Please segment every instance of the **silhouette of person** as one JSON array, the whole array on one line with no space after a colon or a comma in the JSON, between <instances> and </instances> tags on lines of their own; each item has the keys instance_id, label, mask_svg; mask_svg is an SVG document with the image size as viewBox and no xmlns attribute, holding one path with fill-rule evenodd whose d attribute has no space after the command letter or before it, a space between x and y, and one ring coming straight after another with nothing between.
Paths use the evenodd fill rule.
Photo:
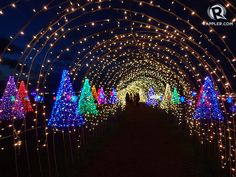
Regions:
<instances>
[{"instance_id":1,"label":"silhouette of person","mask_svg":"<svg viewBox=\"0 0 236 177\"><path fill-rule=\"evenodd\" d=\"M137 94L136 92L135 99L136 105L139 106L140 97L138 92Z\"/></svg>"},{"instance_id":2,"label":"silhouette of person","mask_svg":"<svg viewBox=\"0 0 236 177\"><path fill-rule=\"evenodd\" d=\"M133 95L134 94L130 93L130 103L134 102L133 101Z\"/></svg>"},{"instance_id":3,"label":"silhouette of person","mask_svg":"<svg viewBox=\"0 0 236 177\"><path fill-rule=\"evenodd\" d=\"M128 91L126 94L125 100L126 98L126 103L127 105L130 101L130 97Z\"/></svg>"}]
</instances>

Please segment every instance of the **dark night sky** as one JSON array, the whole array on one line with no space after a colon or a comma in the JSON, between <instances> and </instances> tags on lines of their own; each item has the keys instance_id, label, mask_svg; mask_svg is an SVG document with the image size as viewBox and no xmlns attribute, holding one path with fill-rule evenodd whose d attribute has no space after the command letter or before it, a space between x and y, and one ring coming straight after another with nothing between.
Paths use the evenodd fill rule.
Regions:
<instances>
[{"instance_id":1,"label":"dark night sky","mask_svg":"<svg viewBox=\"0 0 236 177\"><path fill-rule=\"evenodd\" d=\"M13 36L26 24L31 20L33 13L32 9L38 9L42 8L45 4L49 2L48 0L21 0L21 3L15 8L8 8L4 11L4 15L0 16L1 25L0 30L0 51L2 54L2 50L9 41L9 36ZM24 49L26 45L31 39L35 32L45 26L54 18L57 11L52 9L49 13L45 13L41 15L34 19L32 23L26 30L24 36L16 40L10 47L13 51L3 56L4 62L0 66L0 79L1 85L6 82L8 76L15 73L15 68L17 61L20 56L20 52ZM207 0L183 0L179 1L182 2L190 7L196 11L199 15L205 19L208 19L207 13L207 9L211 4L220 3L222 4L222 1L218 0L213 1ZM215 28L219 33L228 36L226 41L230 48L236 56L236 46L234 41L236 34L236 23L233 27L217 27ZM70 61L75 57L77 57L76 53L77 49L73 50L65 57L65 61L61 62L59 66L55 76L59 77L58 76L62 69L66 68L70 65ZM158 16L163 19L166 18L164 14L160 14L154 9L147 9L148 13ZM11 2L15 2L11 0L0 0L0 9ZM194 20L194 18L190 16L189 19L197 26L201 27L201 22ZM73 39L67 39L69 40L59 43L58 49L63 46L67 46L69 41ZM92 17L86 17L85 21L92 21L98 17L90 16ZM71 38L77 37L86 36L87 31L83 31L84 34L79 34L82 36L76 36L70 35ZM168 1L161 1L163 6L167 6L171 3ZM175 23L177 22L173 20L168 22L171 24L176 24L177 27L181 27L181 25ZM181 10L176 9L176 14L177 12L180 17L182 14ZM104 19L108 14L105 12L100 14ZM227 18L231 19L233 15L231 13L227 13ZM33 67L33 71L37 73L37 63ZM130 8L136 8L130 2L130 4L126 1ZM77 21L78 25L82 21ZM62 0L58 0L57 3L58 3ZM56 57L52 55L51 58ZM110 13L109 16L113 16ZM114 4L116 1L114 0ZM40 61L40 59L37 60Z\"/></svg>"}]
</instances>

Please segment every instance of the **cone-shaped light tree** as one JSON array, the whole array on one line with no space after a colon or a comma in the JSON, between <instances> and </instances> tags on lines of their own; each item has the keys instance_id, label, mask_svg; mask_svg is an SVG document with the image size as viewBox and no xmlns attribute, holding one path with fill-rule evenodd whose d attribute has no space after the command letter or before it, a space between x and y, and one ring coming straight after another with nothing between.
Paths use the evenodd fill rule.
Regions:
<instances>
[{"instance_id":1,"label":"cone-shaped light tree","mask_svg":"<svg viewBox=\"0 0 236 177\"><path fill-rule=\"evenodd\" d=\"M118 103L117 93L115 89L113 87L111 91L110 90L110 95L109 102L110 104L114 104Z\"/></svg>"},{"instance_id":2,"label":"cone-shaped light tree","mask_svg":"<svg viewBox=\"0 0 236 177\"><path fill-rule=\"evenodd\" d=\"M204 81L204 85L201 88L200 93L198 99L197 106L194 114L194 118L197 119L212 119L221 120L223 119L223 115L221 110L217 96L217 94L214 89L212 81L210 77L206 77Z\"/></svg>"},{"instance_id":3,"label":"cone-shaped light tree","mask_svg":"<svg viewBox=\"0 0 236 177\"><path fill-rule=\"evenodd\" d=\"M28 92L26 89L24 82L25 81L21 81L18 91L18 94L23 106L25 113L29 112L33 112L33 109L29 99Z\"/></svg>"},{"instance_id":4,"label":"cone-shaped light tree","mask_svg":"<svg viewBox=\"0 0 236 177\"><path fill-rule=\"evenodd\" d=\"M148 106L158 106L158 103L156 98L155 97L155 91L154 93L153 87L150 87L148 94L148 99L146 103Z\"/></svg>"},{"instance_id":5,"label":"cone-shaped light tree","mask_svg":"<svg viewBox=\"0 0 236 177\"><path fill-rule=\"evenodd\" d=\"M0 119L5 120L19 119L23 119L25 116L23 107L20 99L18 93L14 79L14 77L13 76L9 76L9 79L6 86L2 99L0 106Z\"/></svg>"},{"instance_id":6,"label":"cone-shaped light tree","mask_svg":"<svg viewBox=\"0 0 236 177\"><path fill-rule=\"evenodd\" d=\"M77 112L78 102L73 89L71 81L69 76L69 72L67 70L63 70L63 72L61 80L60 85L57 92L56 98L50 118L48 122L48 126L57 127L57 128L62 127L79 126L83 124L83 119L81 115Z\"/></svg>"},{"instance_id":7,"label":"cone-shaped light tree","mask_svg":"<svg viewBox=\"0 0 236 177\"><path fill-rule=\"evenodd\" d=\"M169 110L171 102L171 96L172 98L171 93L171 89L169 84L167 82L166 86L162 101L160 105L161 109L165 109L167 112Z\"/></svg>"},{"instance_id":8,"label":"cone-shaped light tree","mask_svg":"<svg viewBox=\"0 0 236 177\"><path fill-rule=\"evenodd\" d=\"M96 115L98 115L98 111L96 105L94 101L94 98L92 94L91 89L89 82L89 79L86 78L84 82L83 88L82 88L81 92L81 96L80 96L78 109L81 114L92 115L98 116Z\"/></svg>"},{"instance_id":9,"label":"cone-shaped light tree","mask_svg":"<svg viewBox=\"0 0 236 177\"><path fill-rule=\"evenodd\" d=\"M96 102L97 100L98 102L98 96L97 91L95 85L93 85L92 90L92 94Z\"/></svg>"},{"instance_id":10,"label":"cone-shaped light tree","mask_svg":"<svg viewBox=\"0 0 236 177\"><path fill-rule=\"evenodd\" d=\"M102 105L100 104L106 104L107 102L106 96L104 90L102 86L98 91L98 104Z\"/></svg>"},{"instance_id":11,"label":"cone-shaped light tree","mask_svg":"<svg viewBox=\"0 0 236 177\"><path fill-rule=\"evenodd\" d=\"M172 97L171 100L172 104L177 105L180 103L180 98L176 87L174 87L174 89L172 93Z\"/></svg>"}]
</instances>

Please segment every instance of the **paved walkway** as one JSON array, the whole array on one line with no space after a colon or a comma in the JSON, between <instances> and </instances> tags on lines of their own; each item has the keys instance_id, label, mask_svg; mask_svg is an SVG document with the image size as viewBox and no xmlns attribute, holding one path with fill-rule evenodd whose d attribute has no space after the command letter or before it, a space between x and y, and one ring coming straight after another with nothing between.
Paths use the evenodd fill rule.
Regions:
<instances>
[{"instance_id":1,"label":"paved walkway","mask_svg":"<svg viewBox=\"0 0 236 177\"><path fill-rule=\"evenodd\" d=\"M192 143L194 143L181 131L161 112L147 108L142 104L138 109L132 105L126 112L120 116L119 126L114 128L115 130L105 137L103 138L87 151L88 156L84 156L85 161L81 161L82 165L79 169L78 177L218 177L217 168L212 165L207 164L207 160L204 160L203 156Z\"/></svg>"}]
</instances>

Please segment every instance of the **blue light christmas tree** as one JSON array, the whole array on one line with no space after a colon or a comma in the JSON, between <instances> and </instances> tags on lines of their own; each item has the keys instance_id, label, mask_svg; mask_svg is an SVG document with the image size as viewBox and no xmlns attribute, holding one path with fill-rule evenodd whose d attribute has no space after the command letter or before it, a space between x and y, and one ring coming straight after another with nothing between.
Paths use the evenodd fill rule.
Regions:
<instances>
[{"instance_id":1,"label":"blue light christmas tree","mask_svg":"<svg viewBox=\"0 0 236 177\"><path fill-rule=\"evenodd\" d=\"M180 96L180 102L183 103L185 102L185 97L184 96Z\"/></svg>"},{"instance_id":2,"label":"blue light christmas tree","mask_svg":"<svg viewBox=\"0 0 236 177\"><path fill-rule=\"evenodd\" d=\"M204 84L201 88L197 104L197 107L194 114L194 118L197 119L209 119L222 120L223 118L222 112L220 108L219 102L217 98L217 95L215 91L211 80L210 77L206 77L205 80Z\"/></svg>"},{"instance_id":3,"label":"blue light christmas tree","mask_svg":"<svg viewBox=\"0 0 236 177\"><path fill-rule=\"evenodd\" d=\"M110 93L109 103L112 104L117 104L118 102L117 93L115 89L113 87Z\"/></svg>"},{"instance_id":4,"label":"blue light christmas tree","mask_svg":"<svg viewBox=\"0 0 236 177\"><path fill-rule=\"evenodd\" d=\"M155 93L152 87L150 87L148 94L148 99L146 103L148 106L158 106L158 103L156 98L155 97Z\"/></svg>"},{"instance_id":5,"label":"blue light christmas tree","mask_svg":"<svg viewBox=\"0 0 236 177\"><path fill-rule=\"evenodd\" d=\"M56 98L51 115L51 116L48 122L48 126L57 127L68 127L72 126L74 127L82 125L84 122L83 117L76 111L78 106L77 99L74 92L71 81L69 76L69 72L67 70L63 70L62 78L60 84L56 97Z\"/></svg>"},{"instance_id":6,"label":"blue light christmas tree","mask_svg":"<svg viewBox=\"0 0 236 177\"><path fill-rule=\"evenodd\" d=\"M230 108L230 110L232 113L236 113L236 104L232 104Z\"/></svg>"}]
</instances>

